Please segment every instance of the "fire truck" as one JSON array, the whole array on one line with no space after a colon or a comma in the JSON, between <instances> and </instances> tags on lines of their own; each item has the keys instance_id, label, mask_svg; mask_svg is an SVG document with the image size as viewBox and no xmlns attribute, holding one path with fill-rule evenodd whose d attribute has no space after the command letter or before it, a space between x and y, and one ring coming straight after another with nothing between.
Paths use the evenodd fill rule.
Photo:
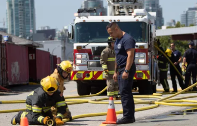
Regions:
<instances>
[{"instance_id":1,"label":"fire truck","mask_svg":"<svg viewBox=\"0 0 197 126\"><path fill-rule=\"evenodd\" d=\"M116 22L122 30L131 35L135 39L136 43L135 56L136 72L134 76L134 83L133 88L139 88L139 93L143 94L152 93L152 86L154 86L156 80L155 69L155 61L153 57L156 52L153 45L155 36L155 26L156 12L147 12L143 7L143 1L138 0L107 0L108 6L108 16L92 16L91 14L97 10L91 9L78 10L78 13L75 13L75 18L74 22L71 26L69 32L69 37L74 43L74 53L73 70L71 74L71 80L77 81L77 89L79 95L87 95L91 93L96 93L100 90L106 86L106 82L104 74L100 62L100 57L102 50L108 46L107 41L109 34L107 33L106 26L111 22Z\"/></svg>"}]
</instances>

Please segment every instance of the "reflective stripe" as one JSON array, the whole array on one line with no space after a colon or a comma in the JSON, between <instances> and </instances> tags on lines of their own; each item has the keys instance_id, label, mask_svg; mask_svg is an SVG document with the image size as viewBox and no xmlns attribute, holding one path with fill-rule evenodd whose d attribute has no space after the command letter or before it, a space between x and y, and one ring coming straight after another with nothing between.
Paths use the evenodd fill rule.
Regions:
<instances>
[{"instance_id":1,"label":"reflective stripe","mask_svg":"<svg viewBox=\"0 0 197 126\"><path fill-rule=\"evenodd\" d=\"M52 108L50 107L43 107L43 111L46 112L50 110Z\"/></svg>"},{"instance_id":2,"label":"reflective stripe","mask_svg":"<svg viewBox=\"0 0 197 126\"><path fill-rule=\"evenodd\" d=\"M160 63L165 63L162 61L157 61Z\"/></svg>"},{"instance_id":3,"label":"reflective stripe","mask_svg":"<svg viewBox=\"0 0 197 126\"><path fill-rule=\"evenodd\" d=\"M107 92L107 96L113 96L114 94L114 92Z\"/></svg>"},{"instance_id":4,"label":"reflective stripe","mask_svg":"<svg viewBox=\"0 0 197 126\"><path fill-rule=\"evenodd\" d=\"M36 107L32 107L32 111L34 112L41 113L42 112L42 108Z\"/></svg>"},{"instance_id":5,"label":"reflective stripe","mask_svg":"<svg viewBox=\"0 0 197 126\"><path fill-rule=\"evenodd\" d=\"M26 109L31 110L32 110L32 106L27 104L26 105Z\"/></svg>"},{"instance_id":6,"label":"reflective stripe","mask_svg":"<svg viewBox=\"0 0 197 126\"><path fill-rule=\"evenodd\" d=\"M114 91L114 95L118 95L119 92L118 91Z\"/></svg>"},{"instance_id":7,"label":"reflective stripe","mask_svg":"<svg viewBox=\"0 0 197 126\"><path fill-rule=\"evenodd\" d=\"M164 90L169 90L169 86L165 78L164 81L164 82L166 86L166 89Z\"/></svg>"},{"instance_id":8,"label":"reflective stripe","mask_svg":"<svg viewBox=\"0 0 197 126\"><path fill-rule=\"evenodd\" d=\"M114 74L115 71L108 71L109 74Z\"/></svg>"},{"instance_id":9,"label":"reflective stripe","mask_svg":"<svg viewBox=\"0 0 197 126\"><path fill-rule=\"evenodd\" d=\"M24 118L28 113L29 112L24 112L21 114L21 118Z\"/></svg>"},{"instance_id":10,"label":"reflective stripe","mask_svg":"<svg viewBox=\"0 0 197 126\"><path fill-rule=\"evenodd\" d=\"M115 61L115 58L108 58L107 62L108 61Z\"/></svg>"},{"instance_id":11,"label":"reflective stripe","mask_svg":"<svg viewBox=\"0 0 197 126\"><path fill-rule=\"evenodd\" d=\"M56 107L66 106L66 105L65 101L60 101L62 102L58 102L56 103Z\"/></svg>"},{"instance_id":12,"label":"reflective stripe","mask_svg":"<svg viewBox=\"0 0 197 126\"><path fill-rule=\"evenodd\" d=\"M43 116L39 116L37 120L42 124L42 120L45 118Z\"/></svg>"},{"instance_id":13,"label":"reflective stripe","mask_svg":"<svg viewBox=\"0 0 197 126\"><path fill-rule=\"evenodd\" d=\"M106 70L107 69L107 65L102 65L103 70Z\"/></svg>"},{"instance_id":14,"label":"reflective stripe","mask_svg":"<svg viewBox=\"0 0 197 126\"><path fill-rule=\"evenodd\" d=\"M60 112L59 114L58 112L57 117L59 117L63 118L63 116Z\"/></svg>"},{"instance_id":15,"label":"reflective stripe","mask_svg":"<svg viewBox=\"0 0 197 126\"><path fill-rule=\"evenodd\" d=\"M159 68L160 71L168 71L168 68L164 69Z\"/></svg>"}]
</instances>

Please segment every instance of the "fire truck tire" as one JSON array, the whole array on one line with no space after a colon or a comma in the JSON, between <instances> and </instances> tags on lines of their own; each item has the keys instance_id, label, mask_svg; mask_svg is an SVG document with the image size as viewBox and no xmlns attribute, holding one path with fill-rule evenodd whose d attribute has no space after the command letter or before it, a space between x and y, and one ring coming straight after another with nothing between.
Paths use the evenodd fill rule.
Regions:
<instances>
[{"instance_id":1,"label":"fire truck tire","mask_svg":"<svg viewBox=\"0 0 197 126\"><path fill-rule=\"evenodd\" d=\"M139 93L142 94L152 94L153 93L152 84L147 80L142 80L138 82Z\"/></svg>"},{"instance_id":2,"label":"fire truck tire","mask_svg":"<svg viewBox=\"0 0 197 126\"><path fill-rule=\"evenodd\" d=\"M77 90L79 95L89 95L91 91L91 86L87 84L80 81L77 81Z\"/></svg>"}]
</instances>

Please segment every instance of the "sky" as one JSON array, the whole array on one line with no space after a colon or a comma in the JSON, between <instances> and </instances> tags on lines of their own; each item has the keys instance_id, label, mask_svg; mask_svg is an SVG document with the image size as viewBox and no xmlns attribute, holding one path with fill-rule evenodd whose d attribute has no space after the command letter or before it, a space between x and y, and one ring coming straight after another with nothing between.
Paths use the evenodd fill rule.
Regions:
<instances>
[{"instance_id":1,"label":"sky","mask_svg":"<svg viewBox=\"0 0 197 126\"><path fill-rule=\"evenodd\" d=\"M74 13L76 13L78 9L79 7L80 9L81 3L85 0L34 0L35 2L36 16L36 28L38 29L42 26L50 26L50 28L54 28L61 29L65 26L66 26L73 22L74 17ZM180 16L183 12L183 11L187 10L188 7L192 7L197 6L196 4L197 2L196 0L160 0L160 4L163 9L163 15L165 24L171 20L171 19L175 19L176 21L180 21ZM4 20L2 19L6 19L6 1L8 0L0 0L0 23L0 27L3 27L3 23L1 23ZM107 4L106 0L102 0L104 1L104 5L107 6Z\"/></svg>"}]
</instances>

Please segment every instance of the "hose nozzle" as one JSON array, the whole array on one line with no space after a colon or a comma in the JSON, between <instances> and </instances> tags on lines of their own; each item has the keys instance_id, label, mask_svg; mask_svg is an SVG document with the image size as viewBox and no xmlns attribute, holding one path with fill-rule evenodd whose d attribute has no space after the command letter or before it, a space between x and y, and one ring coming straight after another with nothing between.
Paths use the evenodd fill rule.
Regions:
<instances>
[{"instance_id":1,"label":"hose nozzle","mask_svg":"<svg viewBox=\"0 0 197 126\"><path fill-rule=\"evenodd\" d=\"M54 122L52 119L47 120L47 124L46 122L47 126L53 126Z\"/></svg>"}]
</instances>

